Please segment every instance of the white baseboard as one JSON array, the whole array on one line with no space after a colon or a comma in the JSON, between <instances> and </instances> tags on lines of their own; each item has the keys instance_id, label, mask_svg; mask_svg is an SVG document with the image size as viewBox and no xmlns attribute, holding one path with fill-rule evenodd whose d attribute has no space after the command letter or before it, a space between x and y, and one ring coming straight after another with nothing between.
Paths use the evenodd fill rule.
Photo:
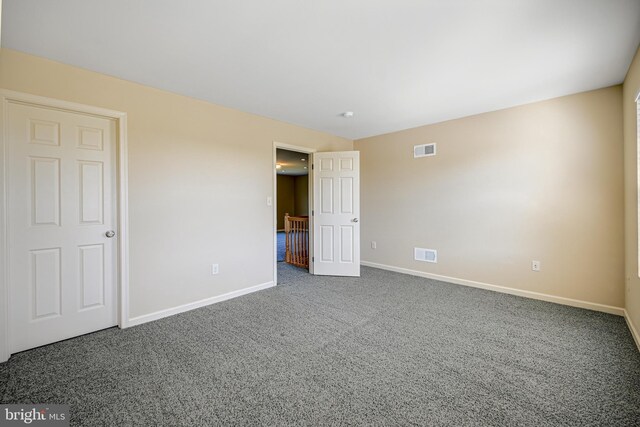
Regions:
<instances>
[{"instance_id":1,"label":"white baseboard","mask_svg":"<svg viewBox=\"0 0 640 427\"><path fill-rule=\"evenodd\" d=\"M598 311L616 315L623 316L625 311L623 308L557 296L507 287L463 279L424 272L365 261L361 261L361 265L427 278L461 285L504 293L539 300Z\"/></svg>"},{"instance_id":2,"label":"white baseboard","mask_svg":"<svg viewBox=\"0 0 640 427\"><path fill-rule=\"evenodd\" d=\"M632 336L637 346L639 351L640 351L640 335L638 331L635 327L631 319L626 310L624 310L624 316Z\"/></svg>"},{"instance_id":3,"label":"white baseboard","mask_svg":"<svg viewBox=\"0 0 640 427\"><path fill-rule=\"evenodd\" d=\"M275 286L275 282L271 281L261 284L209 298L204 299L179 306L131 318L127 321L127 327L130 327L161 319L170 316L185 312L206 306L238 297Z\"/></svg>"}]
</instances>

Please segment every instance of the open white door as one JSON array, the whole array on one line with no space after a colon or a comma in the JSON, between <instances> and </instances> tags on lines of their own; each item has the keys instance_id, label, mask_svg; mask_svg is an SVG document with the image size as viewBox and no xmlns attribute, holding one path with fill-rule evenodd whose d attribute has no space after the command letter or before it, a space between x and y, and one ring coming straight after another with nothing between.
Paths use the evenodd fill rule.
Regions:
<instances>
[{"instance_id":1,"label":"open white door","mask_svg":"<svg viewBox=\"0 0 640 427\"><path fill-rule=\"evenodd\" d=\"M314 232L313 275L360 276L360 229L359 216L360 212L359 197L359 151L348 151L346 152L330 152L314 153L313 158L313 174L314 178L313 205L314 216L313 227Z\"/></svg>"}]
</instances>

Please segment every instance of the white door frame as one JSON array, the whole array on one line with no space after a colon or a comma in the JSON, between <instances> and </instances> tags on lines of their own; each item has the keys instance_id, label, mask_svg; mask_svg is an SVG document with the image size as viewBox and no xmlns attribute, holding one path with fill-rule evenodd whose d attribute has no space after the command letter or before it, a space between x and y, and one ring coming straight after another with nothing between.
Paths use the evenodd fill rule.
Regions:
<instances>
[{"instance_id":1,"label":"white door frame","mask_svg":"<svg viewBox=\"0 0 640 427\"><path fill-rule=\"evenodd\" d=\"M274 223L273 222L274 252L273 281L276 286L277 284L277 208L277 194L276 149L282 149L306 154L309 156L308 163L313 165L313 153L317 152L317 149L301 146L299 146L273 141L273 159L272 163L273 183L272 199ZM313 210L313 168L308 169L308 196L309 228L309 239L308 243L309 269L310 274L313 274L313 264L311 260L313 259L313 215L311 214Z\"/></svg>"},{"instance_id":2,"label":"white door frame","mask_svg":"<svg viewBox=\"0 0 640 427\"><path fill-rule=\"evenodd\" d=\"M10 226L8 222L8 178L7 174L8 130L8 104L13 103L41 107L74 113L85 114L115 120L117 125L116 158L117 224L118 236L118 244L116 262L117 317L119 328L126 328L128 324L129 305L128 218L127 113L23 93L0 89L0 243L0 320L0 363L8 360L10 353L10 328L8 312L9 292L9 255L8 232Z\"/></svg>"}]
</instances>

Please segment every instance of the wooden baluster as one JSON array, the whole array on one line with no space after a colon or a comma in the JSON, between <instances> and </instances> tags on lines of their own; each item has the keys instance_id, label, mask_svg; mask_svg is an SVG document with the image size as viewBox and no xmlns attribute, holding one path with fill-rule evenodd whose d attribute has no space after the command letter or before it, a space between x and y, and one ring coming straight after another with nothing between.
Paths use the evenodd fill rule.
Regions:
<instances>
[{"instance_id":1,"label":"wooden baluster","mask_svg":"<svg viewBox=\"0 0 640 427\"><path fill-rule=\"evenodd\" d=\"M303 233L302 237L303 259L303 266L308 269L308 242L307 238L308 234L308 219L304 219L302 222Z\"/></svg>"},{"instance_id":2,"label":"wooden baluster","mask_svg":"<svg viewBox=\"0 0 640 427\"><path fill-rule=\"evenodd\" d=\"M293 229L293 233L292 237L293 243L293 248L292 252L293 256L293 260L292 261L295 266L297 262L297 250L296 233L297 229L296 224L297 226L295 219L292 223Z\"/></svg>"},{"instance_id":3,"label":"wooden baluster","mask_svg":"<svg viewBox=\"0 0 640 427\"><path fill-rule=\"evenodd\" d=\"M285 229L285 262L290 263L291 261L291 255L290 250L291 252L290 243L290 223L289 214L285 213L284 221Z\"/></svg>"},{"instance_id":4,"label":"wooden baluster","mask_svg":"<svg viewBox=\"0 0 640 427\"><path fill-rule=\"evenodd\" d=\"M299 234L299 221L296 221L296 264L298 267L300 263L299 254L300 249Z\"/></svg>"},{"instance_id":5,"label":"wooden baluster","mask_svg":"<svg viewBox=\"0 0 640 427\"><path fill-rule=\"evenodd\" d=\"M302 263L302 258L301 256L302 250L301 233L301 224L299 220L298 225L299 232L298 241L298 249L299 257L298 262L300 266Z\"/></svg>"},{"instance_id":6,"label":"wooden baluster","mask_svg":"<svg viewBox=\"0 0 640 427\"><path fill-rule=\"evenodd\" d=\"M295 265L295 221L292 221L292 258L291 262Z\"/></svg>"}]
</instances>

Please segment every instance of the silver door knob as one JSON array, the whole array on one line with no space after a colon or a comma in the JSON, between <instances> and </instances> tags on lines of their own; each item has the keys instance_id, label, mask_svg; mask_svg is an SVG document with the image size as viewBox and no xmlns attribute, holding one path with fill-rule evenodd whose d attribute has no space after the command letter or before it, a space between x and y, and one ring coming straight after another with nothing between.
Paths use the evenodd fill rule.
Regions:
<instances>
[{"instance_id":1,"label":"silver door knob","mask_svg":"<svg viewBox=\"0 0 640 427\"><path fill-rule=\"evenodd\" d=\"M355 223L359 222L358 221L358 218L353 218L351 221Z\"/></svg>"},{"instance_id":2,"label":"silver door knob","mask_svg":"<svg viewBox=\"0 0 640 427\"><path fill-rule=\"evenodd\" d=\"M107 238L111 238L115 236L115 232L112 230L110 230L106 232L105 235Z\"/></svg>"}]
</instances>

